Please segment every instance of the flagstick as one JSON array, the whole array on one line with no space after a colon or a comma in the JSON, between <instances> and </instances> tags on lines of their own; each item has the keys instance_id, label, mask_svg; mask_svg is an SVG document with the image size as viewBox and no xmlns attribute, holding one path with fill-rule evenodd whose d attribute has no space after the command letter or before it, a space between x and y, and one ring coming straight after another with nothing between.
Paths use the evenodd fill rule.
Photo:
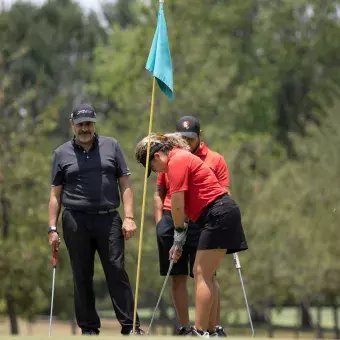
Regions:
<instances>
[{"instance_id":1,"label":"flagstick","mask_svg":"<svg viewBox=\"0 0 340 340\"><path fill-rule=\"evenodd\" d=\"M143 229L144 225L145 209L147 185L149 162L146 162L144 181L144 185L142 203L141 220L140 231L139 246L137 266L136 286L135 291L135 301L134 305L133 324L133 334L135 333L136 319L137 313L138 297L140 270L140 266L142 249ZM154 112L155 93L156 81L155 77L153 77L152 88L151 106L150 111L149 128L148 137L147 154L146 158L148 161L150 154L150 142Z\"/></svg>"}]
</instances>

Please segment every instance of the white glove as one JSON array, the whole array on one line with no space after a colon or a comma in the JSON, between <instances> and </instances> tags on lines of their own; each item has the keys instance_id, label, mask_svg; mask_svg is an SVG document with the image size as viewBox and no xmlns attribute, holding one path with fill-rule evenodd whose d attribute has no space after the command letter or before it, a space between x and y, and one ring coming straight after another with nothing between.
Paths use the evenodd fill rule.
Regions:
<instances>
[{"instance_id":1,"label":"white glove","mask_svg":"<svg viewBox=\"0 0 340 340\"><path fill-rule=\"evenodd\" d=\"M177 248L178 249L182 249L184 245L186 240L187 234L188 223L184 223L184 224L183 228L175 228L174 235L174 241L173 246Z\"/></svg>"}]
</instances>

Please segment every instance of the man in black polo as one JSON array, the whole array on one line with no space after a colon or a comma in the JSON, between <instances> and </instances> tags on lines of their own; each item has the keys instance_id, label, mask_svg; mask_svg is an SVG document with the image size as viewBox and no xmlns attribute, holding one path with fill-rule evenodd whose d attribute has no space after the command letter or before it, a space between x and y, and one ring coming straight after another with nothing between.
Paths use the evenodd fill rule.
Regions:
<instances>
[{"instance_id":1,"label":"man in black polo","mask_svg":"<svg viewBox=\"0 0 340 340\"><path fill-rule=\"evenodd\" d=\"M95 251L98 252L105 274L110 295L117 318L121 325L121 334L130 334L133 327L133 296L128 276L125 270L124 259L124 239L128 240L135 234L136 228L133 212L133 194L130 182L130 171L125 161L122 150L117 140L95 134L96 113L90 105L84 104L75 108L71 115L71 122L74 135L73 139L58 147L54 152L52 171L52 185L49 203L49 241L53 249L57 249L59 245L59 239L57 231L57 222L61 206L65 208L62 215L63 236L69 253L74 279L74 293L76 317L78 325L82 330L83 335L99 335L100 321L95 308L95 298L93 288L94 262ZM117 210L120 204L120 195L124 208L124 216L122 220ZM142 335L137 316L136 334Z\"/></svg>"}]
</instances>

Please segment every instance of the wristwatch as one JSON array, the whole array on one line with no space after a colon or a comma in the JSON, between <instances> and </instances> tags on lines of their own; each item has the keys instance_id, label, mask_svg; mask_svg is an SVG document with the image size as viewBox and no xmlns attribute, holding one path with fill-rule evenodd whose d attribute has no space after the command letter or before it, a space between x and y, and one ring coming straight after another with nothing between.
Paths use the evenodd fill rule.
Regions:
<instances>
[{"instance_id":1,"label":"wristwatch","mask_svg":"<svg viewBox=\"0 0 340 340\"><path fill-rule=\"evenodd\" d=\"M53 232L57 232L58 234L57 229L57 227L53 226L49 226L48 229L48 233Z\"/></svg>"}]
</instances>

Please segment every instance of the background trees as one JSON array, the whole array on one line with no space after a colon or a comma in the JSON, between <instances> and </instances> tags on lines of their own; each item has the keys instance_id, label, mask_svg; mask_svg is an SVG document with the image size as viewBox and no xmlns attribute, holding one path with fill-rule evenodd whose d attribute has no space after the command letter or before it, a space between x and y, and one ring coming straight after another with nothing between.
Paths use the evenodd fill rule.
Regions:
<instances>
[{"instance_id":1,"label":"background trees","mask_svg":"<svg viewBox=\"0 0 340 340\"><path fill-rule=\"evenodd\" d=\"M174 68L175 102L170 102L158 92L154 130L166 132L175 130L175 121L183 115L193 115L200 119L204 131L203 138L211 148L223 154L231 170L233 195L241 206L250 249L240 255L250 300L254 309L261 313L266 305L273 304L279 307L288 302L301 304L308 317L308 306L312 303L337 303L340 276L337 241L337 222L339 218L339 134L338 95L340 46L337 37L340 33L337 1L258 1L183 1L173 0L165 5ZM93 13L85 14L78 5L70 0L49 0L41 7L26 3L18 3L0 14L0 174L1 232L0 243L0 310L9 314L13 333L19 333L16 321L18 315L31 319L48 310L50 287L50 266L46 230L50 161L53 149L70 137L68 118L72 107L81 102L92 102L98 112L97 132L115 137L120 141L131 169L136 201L136 215L139 222L144 171L132 158L136 142L147 133L151 88L150 74L144 69L156 22L157 3L146 5L133 0L103 4L104 19ZM156 296L162 280L158 275L156 243L152 210L153 178L149 181L143 252L139 305L148 305ZM72 302L65 304L64 295L72 297L72 287L66 250L62 247L57 283L56 312L62 318L73 318ZM239 283L231 259L227 258L218 275L229 278L221 283L225 311L243 304ZM130 277L134 282L138 243L138 237L127 243L127 265ZM99 265L96 270L96 287L101 308L110 308L101 270Z\"/></svg>"}]
</instances>

